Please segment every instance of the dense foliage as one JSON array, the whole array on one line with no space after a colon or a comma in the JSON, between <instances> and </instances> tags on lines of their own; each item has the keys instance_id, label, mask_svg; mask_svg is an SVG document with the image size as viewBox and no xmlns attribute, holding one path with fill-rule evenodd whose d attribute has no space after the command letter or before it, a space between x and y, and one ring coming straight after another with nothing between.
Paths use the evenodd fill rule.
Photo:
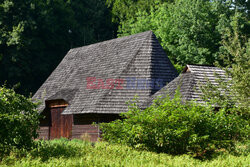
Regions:
<instances>
[{"instance_id":1,"label":"dense foliage","mask_svg":"<svg viewBox=\"0 0 250 167\"><path fill-rule=\"evenodd\" d=\"M4 154L8 153L11 149L22 149L22 148L26 149L31 148L33 143L33 139L37 137L37 131L39 123L38 118L39 120L39 115L36 109L36 105L31 100L27 98L22 95L16 94L13 89L8 89L4 87L0 87L0 128L1 126L0 133L0 158Z\"/></svg>"},{"instance_id":2,"label":"dense foliage","mask_svg":"<svg viewBox=\"0 0 250 167\"><path fill-rule=\"evenodd\" d=\"M235 113L229 113L223 109L216 112L214 112L212 107L201 106L191 102L183 103L177 93L175 98L171 100L169 97L157 99L153 105L142 111L134 103L128 112L123 114L124 120L117 120L110 123L104 123L100 125L103 132L103 139L113 143L117 143L126 144L135 148L142 148L151 151L178 154L190 153L195 156L201 157L205 155L208 155L217 149L223 148L226 149L233 149L233 140L241 140L247 138L250 131L249 123L245 120Z\"/></svg>"},{"instance_id":3,"label":"dense foliage","mask_svg":"<svg viewBox=\"0 0 250 167\"><path fill-rule=\"evenodd\" d=\"M225 70L226 74L226 78L219 77L216 85L212 84L208 80L207 84L201 87L204 96L203 98L208 101L213 105L220 106L226 108L235 108L236 112L240 112L245 115L246 118L250 119L250 56L250 40L241 32L242 24L242 18L240 13L236 13L230 20L227 20L231 26L231 28L221 28L224 30L223 33L222 47L220 49L220 61L217 62L217 65L221 68Z\"/></svg>"},{"instance_id":4,"label":"dense foliage","mask_svg":"<svg viewBox=\"0 0 250 167\"><path fill-rule=\"evenodd\" d=\"M18 166L16 167L25 166L35 166L44 167L42 166L50 167L59 166L70 167L75 166L94 167L101 167L105 166L116 167L124 166L128 167L155 166L169 166L173 167L200 166L213 167L217 166L224 167L229 167L248 166L250 158L249 151L249 144L238 144L234 153L229 153L225 151L221 150L216 157L211 160L201 161L193 158L187 155L177 156L172 156L165 154L159 154L146 151L139 151L127 146L109 144L104 142L91 143L79 140L73 140L69 141L64 139L48 141L41 142L36 140L36 142L39 146L28 152L26 151L14 151L11 155L6 157L0 162L0 166Z\"/></svg>"},{"instance_id":5,"label":"dense foliage","mask_svg":"<svg viewBox=\"0 0 250 167\"><path fill-rule=\"evenodd\" d=\"M27 96L30 92L34 93L45 80L65 55L70 48L77 47L109 39L114 37L115 29L111 21L111 16L103 0L66 0L50 0L46 1L34 0L2 0L0 3L0 84L3 84L7 79L7 84L12 86L18 83L21 83L20 89L16 90Z\"/></svg>"},{"instance_id":6,"label":"dense foliage","mask_svg":"<svg viewBox=\"0 0 250 167\"><path fill-rule=\"evenodd\" d=\"M215 1L193 0L177 0L173 2L169 1L153 1L149 9L141 8L134 10L132 17L123 17L113 12L118 17L123 18L118 29L119 36L124 36L149 30L153 30L160 41L162 46L166 51L169 58L176 64L184 65L189 64L205 64L212 65L217 59L218 61L220 47L223 34L223 28L232 26L225 20L229 20L236 10L233 10L232 6L232 2L225 2L217 0ZM243 25L242 32L249 35L249 24L246 19ZM243 18L247 18L247 14L243 11L241 17ZM116 9L114 5L113 10ZM122 4L122 1L118 2Z\"/></svg>"},{"instance_id":7,"label":"dense foliage","mask_svg":"<svg viewBox=\"0 0 250 167\"><path fill-rule=\"evenodd\" d=\"M206 0L108 0L102 0L82 1L78 0L74 1L70 0L65 1L61 0L46 1L28 0L4 0L0 2L0 85L7 81L7 85L11 87L17 83L21 83L20 88L16 90L20 93L27 95L31 92L34 93L58 64L69 49L75 47L81 46L113 38L115 38L117 33L120 36L128 35L148 30L153 30L172 61L180 72L186 63L194 64L213 64L218 58L220 54L224 29L230 27L230 18L236 11L241 13L242 23L244 27L239 30L249 37L249 1L245 0L216 0L212 1Z\"/></svg>"}]
</instances>

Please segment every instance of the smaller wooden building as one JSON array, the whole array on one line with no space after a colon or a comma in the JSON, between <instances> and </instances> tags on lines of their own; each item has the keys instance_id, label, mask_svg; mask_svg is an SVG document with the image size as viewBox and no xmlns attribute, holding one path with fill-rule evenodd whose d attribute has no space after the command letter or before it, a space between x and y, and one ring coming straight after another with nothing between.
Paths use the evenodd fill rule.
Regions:
<instances>
[{"instance_id":1,"label":"smaller wooden building","mask_svg":"<svg viewBox=\"0 0 250 167\"><path fill-rule=\"evenodd\" d=\"M192 101L192 100L198 103L203 103L204 105L204 102L201 97L202 93L199 87L203 85L201 84L206 84L208 79L212 84L217 84L216 81L218 79L218 75L222 78L226 79L225 75L225 71L217 67L201 65L186 65L186 66L181 74L176 78L148 99L145 103L141 105L143 109L149 106L153 103L153 100L160 96L164 98L167 94L168 95L173 98L178 88L180 92L182 97L183 102L184 101Z\"/></svg>"}]
</instances>

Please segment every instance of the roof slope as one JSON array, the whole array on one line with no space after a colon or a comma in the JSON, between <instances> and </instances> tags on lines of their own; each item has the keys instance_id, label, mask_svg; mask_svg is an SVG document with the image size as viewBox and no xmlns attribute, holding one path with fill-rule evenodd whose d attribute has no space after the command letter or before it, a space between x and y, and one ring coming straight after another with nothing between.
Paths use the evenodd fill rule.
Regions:
<instances>
[{"instance_id":1,"label":"roof slope","mask_svg":"<svg viewBox=\"0 0 250 167\"><path fill-rule=\"evenodd\" d=\"M217 84L216 81L218 78L217 74L221 77L225 78L225 71L220 69L221 68L216 67L197 65L187 65L183 71L183 73L181 74L176 78L156 93L151 97L143 104L142 103L142 108L145 108L149 106L153 103L153 100L160 96L163 98L167 95L171 96L169 97L174 97L176 90L179 89L183 101L189 101L194 100L199 103L204 103L204 102L201 97L202 94L200 89L198 88L203 84L205 84L208 80L213 84Z\"/></svg>"},{"instance_id":2,"label":"roof slope","mask_svg":"<svg viewBox=\"0 0 250 167\"><path fill-rule=\"evenodd\" d=\"M127 82L132 78L138 80L140 77L142 80L149 79L156 79L160 78L164 85L172 80L177 76L177 72L167 57L152 31L145 32L125 37L115 39L70 50L58 66L40 88L32 98L43 101L39 108L41 112L45 107L45 101L48 100L63 99L69 103L69 105L62 114L98 113L119 113L127 111L126 101L133 99L136 94L139 96L139 102L143 102L159 89L150 88L138 89L134 87L127 88ZM95 77L98 79L106 79L110 78L115 79L124 79L123 89L87 89L87 77Z\"/></svg>"}]
</instances>

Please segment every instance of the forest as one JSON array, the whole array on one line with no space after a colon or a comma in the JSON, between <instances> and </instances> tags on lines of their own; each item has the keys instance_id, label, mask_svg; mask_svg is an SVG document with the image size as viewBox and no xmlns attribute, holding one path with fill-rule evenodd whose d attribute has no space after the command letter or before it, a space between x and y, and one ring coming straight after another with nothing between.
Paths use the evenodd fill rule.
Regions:
<instances>
[{"instance_id":1,"label":"forest","mask_svg":"<svg viewBox=\"0 0 250 167\"><path fill-rule=\"evenodd\" d=\"M15 87L16 91L27 96L36 91L60 62L69 49L119 37L125 36L149 30L153 30L167 54L176 68L180 70L187 64L199 64L214 65L215 62L225 65L220 56L225 54L225 49L223 45L223 40L227 40L232 33L237 33L241 37L240 42L243 47L249 37L249 1L241 0L230 1L230 0L201 1L193 0L158 0L154 1L148 0L104 0L83 1L59 0L38 1L36 0L2 0L0 6L0 85L4 84L8 87Z\"/></svg>"}]
</instances>

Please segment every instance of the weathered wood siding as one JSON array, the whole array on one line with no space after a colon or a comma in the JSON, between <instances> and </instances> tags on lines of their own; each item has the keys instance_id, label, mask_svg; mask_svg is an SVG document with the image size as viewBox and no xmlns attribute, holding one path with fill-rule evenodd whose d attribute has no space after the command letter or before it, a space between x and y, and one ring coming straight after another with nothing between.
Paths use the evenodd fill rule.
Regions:
<instances>
[{"instance_id":1,"label":"weathered wood siding","mask_svg":"<svg viewBox=\"0 0 250 167\"><path fill-rule=\"evenodd\" d=\"M39 136L38 139L45 139L45 140L49 139L49 128L51 125L50 118L51 120L50 112L48 108L46 108L41 114L41 116L45 118L42 118L39 120L40 122L40 124L38 132Z\"/></svg>"},{"instance_id":2,"label":"weathered wood siding","mask_svg":"<svg viewBox=\"0 0 250 167\"><path fill-rule=\"evenodd\" d=\"M38 132L39 136L38 139L42 139L47 140L49 139L49 126L40 126Z\"/></svg>"},{"instance_id":3,"label":"weathered wood siding","mask_svg":"<svg viewBox=\"0 0 250 167\"><path fill-rule=\"evenodd\" d=\"M45 139L45 140L58 138L62 137L71 138L69 139L75 138L93 141L93 142L99 140L97 139L101 137L101 133L98 126L93 125L93 123L109 122L114 120L120 118L118 114L88 114L66 115L61 115L62 111L66 108L64 107L57 107L55 108L47 109L41 114L46 117L45 118L40 120L40 128L38 132L39 134L39 139Z\"/></svg>"},{"instance_id":4,"label":"weathered wood siding","mask_svg":"<svg viewBox=\"0 0 250 167\"><path fill-rule=\"evenodd\" d=\"M59 100L54 100L46 101L46 107L42 114L41 115L46 118L44 118L40 119L40 128L38 132L39 134L39 138L42 139L52 139L64 137L65 138L71 138L72 134L73 115L63 115L61 114L68 105L69 104L65 101L61 99L57 99Z\"/></svg>"},{"instance_id":5,"label":"weathered wood siding","mask_svg":"<svg viewBox=\"0 0 250 167\"><path fill-rule=\"evenodd\" d=\"M65 108L66 107L57 107L55 108L51 108L51 120L50 135L50 139L61 138L61 137L68 138L70 139L72 135L72 123L73 119L72 115L63 115L61 114Z\"/></svg>"},{"instance_id":6,"label":"weathered wood siding","mask_svg":"<svg viewBox=\"0 0 250 167\"><path fill-rule=\"evenodd\" d=\"M119 118L119 115L117 114L77 114L73 116L73 121L74 123L72 129L72 138L80 138L92 141L96 141L101 137L101 133L98 126L97 125L93 125L93 123L109 122Z\"/></svg>"}]
</instances>

